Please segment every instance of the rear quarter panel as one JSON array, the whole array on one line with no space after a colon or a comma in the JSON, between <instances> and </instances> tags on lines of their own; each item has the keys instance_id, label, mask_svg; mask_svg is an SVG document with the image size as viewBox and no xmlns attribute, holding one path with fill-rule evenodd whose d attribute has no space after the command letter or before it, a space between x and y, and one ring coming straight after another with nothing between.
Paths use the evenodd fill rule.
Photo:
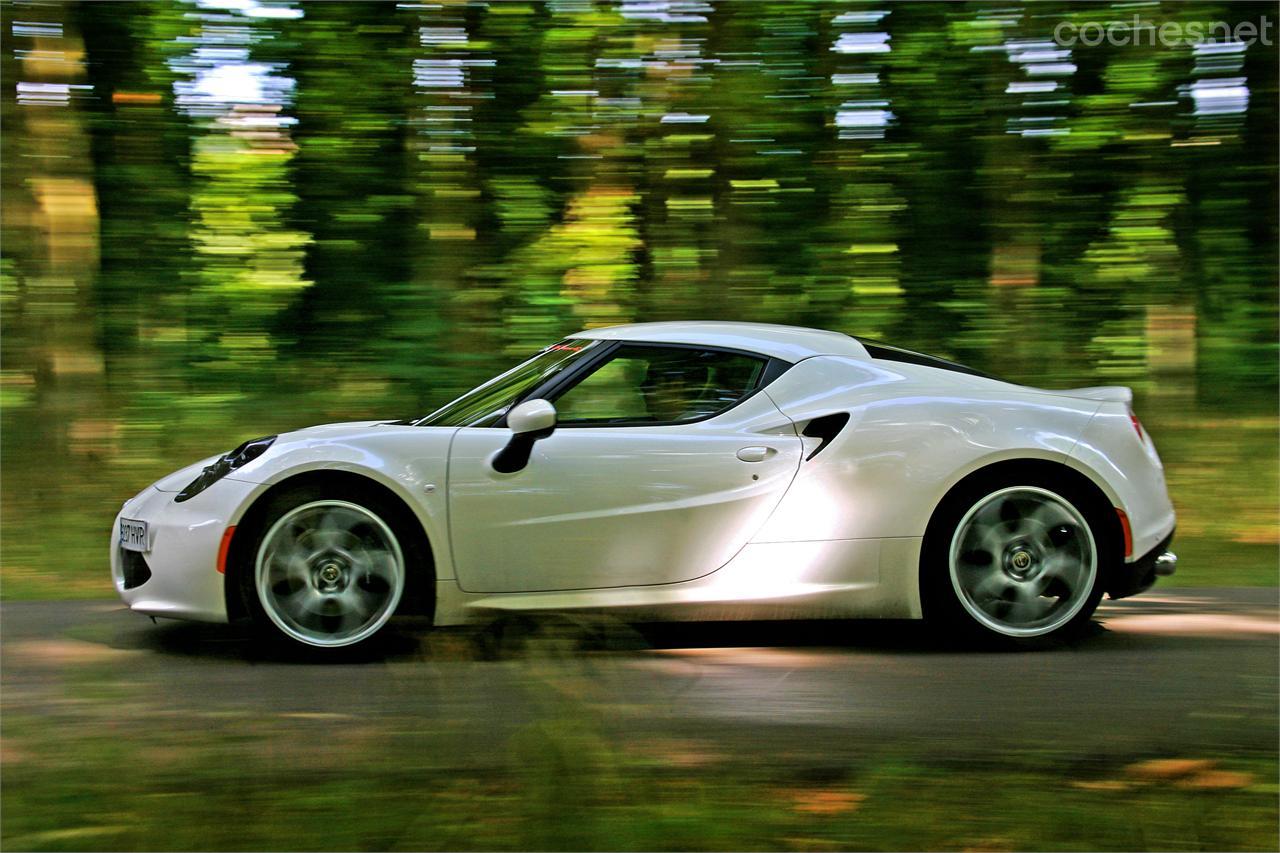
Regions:
<instances>
[{"instance_id":1,"label":"rear quarter panel","mask_svg":"<svg viewBox=\"0 0 1280 853\"><path fill-rule=\"evenodd\" d=\"M824 356L801 361L765 390L781 410L800 426L810 419L835 412L849 412L851 421L815 459L803 462L792 488L753 541L782 542L845 539L922 537L935 507L951 487L974 470L1006 459L1029 458L1056 461L1081 470L1114 498L1114 493L1085 462L1071 455L1100 403L1059 397L991 380L921 366Z\"/></svg>"},{"instance_id":2,"label":"rear quarter panel","mask_svg":"<svg viewBox=\"0 0 1280 853\"><path fill-rule=\"evenodd\" d=\"M1140 437L1131 420L1127 407L1122 404L1105 403L1089 423L1072 453L1073 461L1097 472L1111 491L1114 505L1126 512L1132 533L1132 559L1140 558L1160 544L1174 530L1175 514L1168 493L1162 465L1151 437L1143 431Z\"/></svg>"}]
</instances>

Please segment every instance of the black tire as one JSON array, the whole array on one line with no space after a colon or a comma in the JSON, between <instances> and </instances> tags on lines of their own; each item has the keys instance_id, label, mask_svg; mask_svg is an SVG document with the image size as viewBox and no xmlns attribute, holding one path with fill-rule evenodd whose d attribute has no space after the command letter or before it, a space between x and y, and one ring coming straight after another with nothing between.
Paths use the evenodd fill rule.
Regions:
<instances>
[{"instance_id":1,"label":"black tire","mask_svg":"<svg viewBox=\"0 0 1280 853\"><path fill-rule=\"evenodd\" d=\"M925 619L936 629L973 640L1005 646L1037 645L1076 636L1087 627L1105 589L1105 581L1120 555L1109 505L1097 490L1079 482L1069 473L1060 476L1044 471L1007 471L966 481L949 493L932 517L921 549L921 593ZM1093 553L1091 570L1084 555L1087 547Z\"/></svg>"},{"instance_id":2,"label":"black tire","mask_svg":"<svg viewBox=\"0 0 1280 853\"><path fill-rule=\"evenodd\" d=\"M430 614L434 585L430 555L418 521L401 502L373 487L365 488L311 483L285 488L268 496L255 510L238 550L236 577L243 603L257 632L269 641L292 650L333 657L378 646L392 617L407 610Z\"/></svg>"}]
</instances>

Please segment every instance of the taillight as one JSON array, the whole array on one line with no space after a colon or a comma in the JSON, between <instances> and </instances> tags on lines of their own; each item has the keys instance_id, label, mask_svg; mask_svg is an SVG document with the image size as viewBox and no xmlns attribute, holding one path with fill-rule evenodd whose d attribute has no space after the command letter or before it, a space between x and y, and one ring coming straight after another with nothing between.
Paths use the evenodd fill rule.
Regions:
<instances>
[{"instance_id":1,"label":"taillight","mask_svg":"<svg viewBox=\"0 0 1280 853\"><path fill-rule=\"evenodd\" d=\"M1138 436L1140 441L1144 441L1144 431L1141 422L1134 412L1130 409L1129 414L1129 418Z\"/></svg>"}]
</instances>

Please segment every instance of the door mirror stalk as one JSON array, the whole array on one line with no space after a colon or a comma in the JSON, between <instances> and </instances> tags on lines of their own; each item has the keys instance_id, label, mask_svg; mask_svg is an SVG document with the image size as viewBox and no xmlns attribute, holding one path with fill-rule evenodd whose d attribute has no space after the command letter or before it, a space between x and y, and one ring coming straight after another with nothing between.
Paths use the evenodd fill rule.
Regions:
<instances>
[{"instance_id":1,"label":"door mirror stalk","mask_svg":"<svg viewBox=\"0 0 1280 853\"><path fill-rule=\"evenodd\" d=\"M548 401L543 399L525 400L507 413L507 423L512 432L510 441L495 454L491 461L492 468L499 473L512 473L522 470L527 466L534 443L540 439L549 436L555 429L557 417L555 407Z\"/></svg>"}]
</instances>

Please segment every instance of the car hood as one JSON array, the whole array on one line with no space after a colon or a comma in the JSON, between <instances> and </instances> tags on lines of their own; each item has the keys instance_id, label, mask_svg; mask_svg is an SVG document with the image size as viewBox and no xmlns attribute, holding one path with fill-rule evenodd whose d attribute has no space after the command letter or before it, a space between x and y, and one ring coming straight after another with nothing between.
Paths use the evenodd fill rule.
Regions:
<instances>
[{"instance_id":1,"label":"car hood","mask_svg":"<svg viewBox=\"0 0 1280 853\"><path fill-rule=\"evenodd\" d=\"M308 427L280 434L278 441L288 441L307 440L319 438L328 439L357 433L365 431L372 427L384 426L393 427L386 419L374 420L344 422L325 424Z\"/></svg>"}]
</instances>

